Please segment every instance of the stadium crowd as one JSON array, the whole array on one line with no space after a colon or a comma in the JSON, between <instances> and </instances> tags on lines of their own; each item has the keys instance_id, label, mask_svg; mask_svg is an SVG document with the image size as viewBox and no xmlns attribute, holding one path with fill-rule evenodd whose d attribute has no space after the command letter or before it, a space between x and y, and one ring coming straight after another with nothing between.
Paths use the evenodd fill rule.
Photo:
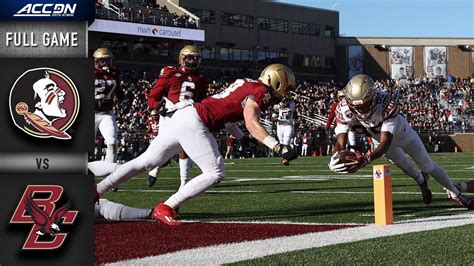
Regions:
<instances>
[{"instance_id":1,"label":"stadium crowd","mask_svg":"<svg viewBox=\"0 0 474 266\"><path fill-rule=\"evenodd\" d=\"M97 0L96 3L96 17L101 18L125 21L136 22L175 27L197 28L197 23L193 18L187 15L179 15L176 13L170 13L166 6L161 6L154 1L148 0L139 0L131 1L130 3L117 0L110 1L111 9L108 9Z\"/></svg>"},{"instance_id":2,"label":"stadium crowd","mask_svg":"<svg viewBox=\"0 0 474 266\"><path fill-rule=\"evenodd\" d=\"M455 79L447 84L442 78L426 79L398 80L389 79L376 82L378 89L390 92L398 99L400 110L417 132L428 134L430 150L437 151L436 136L471 130L470 120L474 98L471 92L470 83L468 79ZM326 155L330 149L334 140L333 130L325 130L323 123L317 123L312 118L317 116L322 117L328 117L329 107L336 99L337 91L343 88L345 84L332 82L321 82L299 81L291 98L296 102L297 114L295 121L295 131L292 144L300 153L304 144L308 145L307 156ZM144 152L149 143L149 136L147 132L147 121L149 114L146 105L146 93L151 90L156 77L155 73L131 71L122 71L122 88L124 96L114 107L119 130L119 140L118 157L120 163L129 160ZM265 156L272 155L265 148L252 144L246 147L241 145L238 141L234 141L233 158ZM211 76L212 81L209 86L207 94L212 95L218 93L229 85L235 78L229 75L222 76ZM227 149L226 145L227 133L223 131L216 134L224 155ZM454 119L454 115L449 106L458 102L464 103L456 110L458 119ZM360 142L366 149L370 149L371 140L363 137ZM262 115L263 119L269 121L273 110L269 110ZM100 157L101 150L96 150L96 156ZM241 77L242 72L236 76Z\"/></svg>"}]
</instances>

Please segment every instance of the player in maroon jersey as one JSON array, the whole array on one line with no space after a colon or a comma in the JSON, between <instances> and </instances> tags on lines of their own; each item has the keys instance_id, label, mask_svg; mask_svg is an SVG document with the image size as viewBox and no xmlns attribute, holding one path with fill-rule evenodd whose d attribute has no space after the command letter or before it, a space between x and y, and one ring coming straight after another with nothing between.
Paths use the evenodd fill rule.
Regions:
<instances>
[{"instance_id":1,"label":"player in maroon jersey","mask_svg":"<svg viewBox=\"0 0 474 266\"><path fill-rule=\"evenodd\" d=\"M115 116L112 109L114 104L114 96L121 98L120 81L120 76L117 70L113 68L113 53L107 48L98 48L93 54L95 66L95 135L99 129L107 147L106 152L105 161L112 163L115 163L117 159L117 137L118 131ZM114 188L115 191L118 188Z\"/></svg>"},{"instance_id":2,"label":"player in maroon jersey","mask_svg":"<svg viewBox=\"0 0 474 266\"><path fill-rule=\"evenodd\" d=\"M178 225L182 223L176 220L177 215L175 210L184 202L200 194L221 181L224 177L224 161L212 132L219 130L234 123L244 120L249 133L257 140L263 143L284 159L293 160L298 156L290 147L281 144L264 129L259 120L261 112L281 100L295 84L295 78L293 73L287 66L280 64L271 64L262 71L258 81L247 79L238 79L225 90L219 94L207 98L200 103L189 103L166 113L166 127L161 127L159 135L152 142L148 148L142 155L118 168L98 184L95 192L96 200L109 189L127 180L143 171L162 165L177 152L182 148L201 169L202 174L194 178L174 194L165 202L160 202L153 210L152 219L163 222L168 225Z\"/></svg>"},{"instance_id":3,"label":"player in maroon jersey","mask_svg":"<svg viewBox=\"0 0 474 266\"><path fill-rule=\"evenodd\" d=\"M150 116L147 121L147 126L148 138L150 142L158 135L159 131L159 115L157 110L152 110L150 114Z\"/></svg>"},{"instance_id":4,"label":"player in maroon jersey","mask_svg":"<svg viewBox=\"0 0 474 266\"><path fill-rule=\"evenodd\" d=\"M153 88L147 97L148 107L153 110L166 110L171 111L180 106L189 103L202 101L206 96L208 84L208 80L205 74L200 70L201 62L201 58L199 50L195 45L186 45L180 51L178 56L179 66L169 66L162 68ZM182 187L188 182L188 176L192 166L192 162L183 150L179 152L180 178L181 182L180 187ZM149 187L153 186L156 181L157 172L155 169L149 172L148 183ZM162 113L161 124L163 127L166 123L166 114ZM163 101L165 97L168 101Z\"/></svg>"}]
</instances>

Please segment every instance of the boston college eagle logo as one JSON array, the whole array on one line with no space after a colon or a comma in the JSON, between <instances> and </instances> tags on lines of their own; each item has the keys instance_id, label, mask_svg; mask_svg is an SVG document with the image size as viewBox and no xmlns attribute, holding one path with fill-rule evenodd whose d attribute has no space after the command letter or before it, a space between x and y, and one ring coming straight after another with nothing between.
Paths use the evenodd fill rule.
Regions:
<instances>
[{"instance_id":1,"label":"boston college eagle logo","mask_svg":"<svg viewBox=\"0 0 474 266\"><path fill-rule=\"evenodd\" d=\"M56 203L62 198L64 187L56 185L28 185L23 194L15 211L10 220L10 224L30 224L31 228L27 237L23 245L23 250L48 250L57 249L61 247L69 234L68 230L61 230L60 226L65 225L72 225L76 219L78 212L77 210L71 210L71 202L70 200L60 205Z\"/></svg>"},{"instance_id":2,"label":"boston college eagle logo","mask_svg":"<svg viewBox=\"0 0 474 266\"><path fill-rule=\"evenodd\" d=\"M21 75L15 82L10 92L10 112L13 120L16 126L29 135L39 138L71 139L71 137L66 131L74 122L78 114L79 106L79 97L77 88L71 79L59 70L43 67L28 70Z\"/></svg>"},{"instance_id":3,"label":"boston college eagle logo","mask_svg":"<svg viewBox=\"0 0 474 266\"><path fill-rule=\"evenodd\" d=\"M31 214L31 217L35 224L36 224L41 228L34 233L40 235L44 235L48 234L51 236L55 236L60 230L58 225L66 212L70 209L71 205L70 201L65 204L61 207L57 208L52 214L51 217L33 201L32 195L28 195L26 199L25 206L25 210Z\"/></svg>"}]
</instances>

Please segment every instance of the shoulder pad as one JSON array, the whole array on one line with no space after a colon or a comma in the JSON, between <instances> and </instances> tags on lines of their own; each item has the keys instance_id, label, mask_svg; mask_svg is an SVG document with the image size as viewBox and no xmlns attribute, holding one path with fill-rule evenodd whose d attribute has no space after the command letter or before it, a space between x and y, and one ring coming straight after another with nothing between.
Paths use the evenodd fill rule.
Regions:
<instances>
[{"instance_id":1,"label":"shoulder pad","mask_svg":"<svg viewBox=\"0 0 474 266\"><path fill-rule=\"evenodd\" d=\"M176 68L172 66L167 66L163 68L162 68L159 75L161 77L167 77L171 75L175 72L176 72Z\"/></svg>"}]
</instances>

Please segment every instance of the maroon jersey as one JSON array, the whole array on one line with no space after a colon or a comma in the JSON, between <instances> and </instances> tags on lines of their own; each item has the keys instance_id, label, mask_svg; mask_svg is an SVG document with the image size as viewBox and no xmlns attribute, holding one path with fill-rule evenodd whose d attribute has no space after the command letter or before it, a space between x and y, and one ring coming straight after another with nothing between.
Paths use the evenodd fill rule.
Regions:
<instances>
[{"instance_id":1,"label":"maroon jersey","mask_svg":"<svg viewBox=\"0 0 474 266\"><path fill-rule=\"evenodd\" d=\"M245 103L247 98L253 99L263 111L279 101L267 88L265 85L258 81L247 79L238 79L225 90L220 93L207 98L200 103L195 103L194 105L203 123L208 127L210 131L216 131L237 122L244 120L243 112Z\"/></svg>"},{"instance_id":2,"label":"maroon jersey","mask_svg":"<svg viewBox=\"0 0 474 266\"><path fill-rule=\"evenodd\" d=\"M192 71L182 67L177 67L167 66L162 69L154 87L148 95L147 99L148 107L154 109L160 104L162 97L166 97L174 104L186 100L194 100L194 102L201 102L206 96L208 82L207 78L202 72Z\"/></svg>"},{"instance_id":3,"label":"maroon jersey","mask_svg":"<svg viewBox=\"0 0 474 266\"><path fill-rule=\"evenodd\" d=\"M155 118L149 117L147 120L148 129L149 137L150 140L154 139L158 134L159 132L159 120L158 122Z\"/></svg>"},{"instance_id":4,"label":"maroon jersey","mask_svg":"<svg viewBox=\"0 0 474 266\"><path fill-rule=\"evenodd\" d=\"M338 101L335 101L330 105L329 110L328 119L326 123L325 129L328 130L336 117L336 110L338 103ZM335 122L334 123L335 125Z\"/></svg>"},{"instance_id":5,"label":"maroon jersey","mask_svg":"<svg viewBox=\"0 0 474 266\"><path fill-rule=\"evenodd\" d=\"M112 69L107 71L99 69L95 69L95 112L104 112L111 111L114 103L113 102L114 94L119 92L120 76L116 70Z\"/></svg>"}]
</instances>

